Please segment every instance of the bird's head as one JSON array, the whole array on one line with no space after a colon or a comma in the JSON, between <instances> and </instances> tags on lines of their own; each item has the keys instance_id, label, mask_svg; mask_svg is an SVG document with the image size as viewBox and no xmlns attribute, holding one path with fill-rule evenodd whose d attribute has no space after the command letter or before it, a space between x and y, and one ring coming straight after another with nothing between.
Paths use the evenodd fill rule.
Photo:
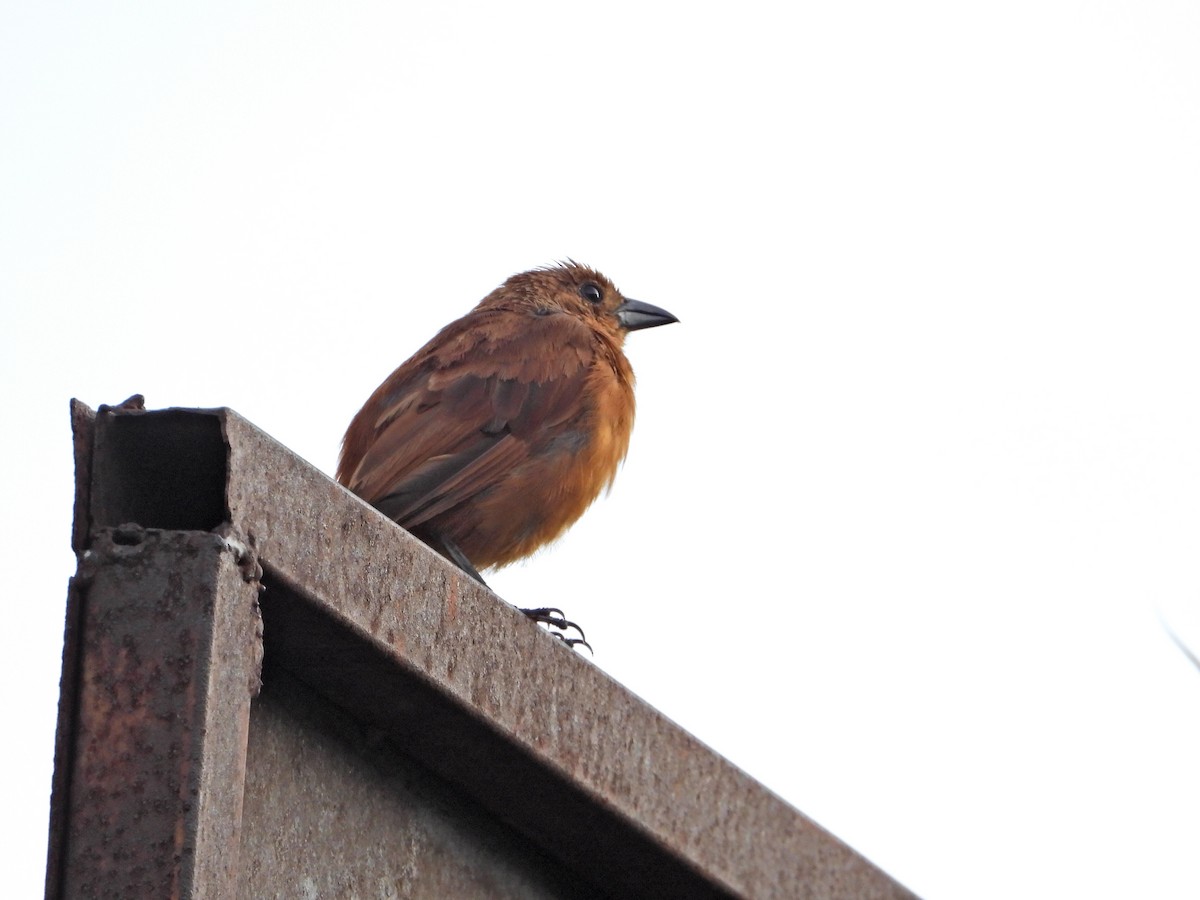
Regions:
<instances>
[{"instance_id":1,"label":"bird's head","mask_svg":"<svg viewBox=\"0 0 1200 900\"><path fill-rule=\"evenodd\" d=\"M582 318L609 333L620 343L627 332L677 322L677 318L666 310L648 303L624 297L607 277L588 266L569 261L558 265L533 270L513 276L480 303L479 308L519 308L539 316L565 314Z\"/></svg>"}]
</instances>

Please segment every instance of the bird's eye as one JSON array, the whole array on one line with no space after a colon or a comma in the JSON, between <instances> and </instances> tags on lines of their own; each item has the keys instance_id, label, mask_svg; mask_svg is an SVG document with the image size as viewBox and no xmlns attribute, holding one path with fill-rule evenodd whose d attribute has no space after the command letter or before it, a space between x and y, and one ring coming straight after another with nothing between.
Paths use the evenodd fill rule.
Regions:
<instances>
[{"instance_id":1,"label":"bird's eye","mask_svg":"<svg viewBox=\"0 0 1200 900\"><path fill-rule=\"evenodd\" d=\"M586 283L580 289L580 296L592 304L599 304L603 298L603 294L601 290L597 285L590 283Z\"/></svg>"}]
</instances>

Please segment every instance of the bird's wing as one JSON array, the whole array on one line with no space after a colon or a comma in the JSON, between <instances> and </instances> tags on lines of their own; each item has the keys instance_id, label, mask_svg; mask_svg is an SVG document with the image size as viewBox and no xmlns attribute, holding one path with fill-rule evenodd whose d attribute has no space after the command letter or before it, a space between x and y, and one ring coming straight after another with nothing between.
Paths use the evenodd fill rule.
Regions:
<instances>
[{"instance_id":1,"label":"bird's wing","mask_svg":"<svg viewBox=\"0 0 1200 900\"><path fill-rule=\"evenodd\" d=\"M490 487L527 458L534 440L554 438L556 429L580 413L579 396L596 351L588 325L564 313L538 317L506 311L474 312L448 327L382 385L365 412L372 419L369 446L348 477L348 486L405 527L413 528Z\"/></svg>"}]
</instances>

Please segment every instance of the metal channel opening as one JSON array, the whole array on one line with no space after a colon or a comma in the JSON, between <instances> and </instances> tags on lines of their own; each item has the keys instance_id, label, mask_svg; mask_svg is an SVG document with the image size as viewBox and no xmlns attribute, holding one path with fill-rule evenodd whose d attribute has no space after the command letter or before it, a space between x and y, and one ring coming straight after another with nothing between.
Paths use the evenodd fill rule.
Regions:
<instances>
[{"instance_id":1,"label":"metal channel opening","mask_svg":"<svg viewBox=\"0 0 1200 900\"><path fill-rule=\"evenodd\" d=\"M145 528L210 531L228 519L225 496L229 455L220 416L215 412L169 410L158 412L104 412L97 416L93 461L91 517L94 529L135 523Z\"/></svg>"}]
</instances>

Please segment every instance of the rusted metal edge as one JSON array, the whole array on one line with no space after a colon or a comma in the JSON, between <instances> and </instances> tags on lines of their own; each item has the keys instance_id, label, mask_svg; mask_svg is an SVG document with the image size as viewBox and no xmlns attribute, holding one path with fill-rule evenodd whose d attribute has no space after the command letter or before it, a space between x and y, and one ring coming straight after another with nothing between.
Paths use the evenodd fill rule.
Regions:
<instances>
[{"instance_id":1,"label":"rusted metal edge","mask_svg":"<svg viewBox=\"0 0 1200 900\"><path fill-rule=\"evenodd\" d=\"M68 589L64 630L63 656L50 805L46 892L47 898L60 896L70 780L72 768L73 724L75 720L79 674L80 631L84 594L73 577ZM74 454L75 477L74 516L71 538L72 549L79 554L86 547L89 524L92 443L94 434L95 412L79 400L71 399L70 409Z\"/></svg>"},{"instance_id":2,"label":"rusted metal edge","mask_svg":"<svg viewBox=\"0 0 1200 900\"><path fill-rule=\"evenodd\" d=\"M913 895L878 869L358 499L229 409L106 413L100 426L120 430L124 416L140 419L130 448L165 459L143 471L174 485L169 456L189 449L178 430L193 438L212 429L194 418L219 423L221 460L206 462L205 490L192 492L183 511L163 510L167 518L198 522L211 508L212 472L224 468L223 528L239 538L266 570L263 609L268 665L280 665L361 720L381 728L408 752L587 879L621 896L908 897ZM144 515L156 515L171 493L142 488L138 502ZM91 515L96 527L124 511L111 494Z\"/></svg>"},{"instance_id":3,"label":"rusted metal edge","mask_svg":"<svg viewBox=\"0 0 1200 900\"><path fill-rule=\"evenodd\" d=\"M90 523L89 502L90 498L92 450L96 413L89 407L77 399L71 399L70 408L74 452L75 474L74 515L71 544L74 551L78 553L85 549Z\"/></svg>"}]
</instances>

